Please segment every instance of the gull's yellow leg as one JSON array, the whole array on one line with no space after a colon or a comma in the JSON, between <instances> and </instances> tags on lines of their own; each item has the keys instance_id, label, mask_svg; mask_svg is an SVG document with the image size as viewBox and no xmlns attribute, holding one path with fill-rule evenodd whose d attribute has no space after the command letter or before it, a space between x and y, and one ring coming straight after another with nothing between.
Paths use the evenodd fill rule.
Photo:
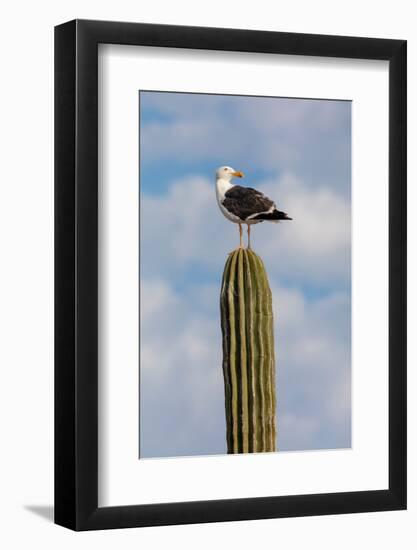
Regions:
<instances>
[{"instance_id":1,"label":"gull's yellow leg","mask_svg":"<svg viewBox=\"0 0 417 550\"><path fill-rule=\"evenodd\" d=\"M250 238L251 234L251 225L249 224L247 224L248 243L248 249L251 249L251 242Z\"/></svg>"},{"instance_id":2,"label":"gull's yellow leg","mask_svg":"<svg viewBox=\"0 0 417 550\"><path fill-rule=\"evenodd\" d=\"M239 227L240 243L239 248L243 248L242 237L242 233L243 233L242 229L242 225L240 224L239 223Z\"/></svg>"}]
</instances>

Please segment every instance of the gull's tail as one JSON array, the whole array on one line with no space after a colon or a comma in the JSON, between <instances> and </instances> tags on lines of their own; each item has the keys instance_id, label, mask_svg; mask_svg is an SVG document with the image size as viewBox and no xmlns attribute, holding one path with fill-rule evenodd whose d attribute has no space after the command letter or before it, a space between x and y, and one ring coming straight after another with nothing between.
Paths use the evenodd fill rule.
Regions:
<instances>
[{"instance_id":1,"label":"gull's tail","mask_svg":"<svg viewBox=\"0 0 417 550\"><path fill-rule=\"evenodd\" d=\"M285 212L283 212L276 209L274 211L267 213L261 213L259 214L255 217L252 219L257 220L277 221L284 220L292 220L291 216L290 218Z\"/></svg>"}]
</instances>

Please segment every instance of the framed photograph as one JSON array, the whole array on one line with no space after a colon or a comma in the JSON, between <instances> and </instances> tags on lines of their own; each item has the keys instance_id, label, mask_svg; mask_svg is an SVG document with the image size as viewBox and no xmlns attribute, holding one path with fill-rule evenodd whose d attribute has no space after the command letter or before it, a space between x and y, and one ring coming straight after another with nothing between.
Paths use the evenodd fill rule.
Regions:
<instances>
[{"instance_id":1,"label":"framed photograph","mask_svg":"<svg viewBox=\"0 0 417 550\"><path fill-rule=\"evenodd\" d=\"M56 260L55 391L55 523L76 530L86 530L406 509L406 41L396 40L76 20L55 28L55 256Z\"/></svg>"}]
</instances>

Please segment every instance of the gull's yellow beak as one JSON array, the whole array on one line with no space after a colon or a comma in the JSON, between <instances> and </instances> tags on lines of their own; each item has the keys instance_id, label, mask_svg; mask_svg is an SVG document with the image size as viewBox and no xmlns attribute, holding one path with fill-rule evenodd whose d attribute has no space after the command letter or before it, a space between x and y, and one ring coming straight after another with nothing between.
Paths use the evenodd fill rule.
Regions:
<instances>
[{"instance_id":1,"label":"gull's yellow beak","mask_svg":"<svg viewBox=\"0 0 417 550\"><path fill-rule=\"evenodd\" d=\"M240 178L244 177L244 174L242 172L238 171L235 172L234 171L232 175L235 177L239 177Z\"/></svg>"}]
</instances>

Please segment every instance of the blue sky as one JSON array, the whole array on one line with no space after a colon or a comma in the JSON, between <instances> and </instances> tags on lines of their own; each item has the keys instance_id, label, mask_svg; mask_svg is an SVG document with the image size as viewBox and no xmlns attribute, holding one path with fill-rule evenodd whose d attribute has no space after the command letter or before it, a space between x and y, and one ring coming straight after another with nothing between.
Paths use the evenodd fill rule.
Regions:
<instances>
[{"instance_id":1,"label":"blue sky","mask_svg":"<svg viewBox=\"0 0 417 550\"><path fill-rule=\"evenodd\" d=\"M260 224L253 229L253 247L265 262L274 298L275 331L277 363L277 402L278 448L283 451L349 447L351 435L350 416L350 248L351 102L316 100L151 92L140 92L141 298L141 392L140 397L141 457L217 454L226 452L219 305L220 282L227 253L238 244L237 227L222 217L215 200L214 173L218 166L226 164L244 172L246 177L241 183L261 189L295 220L286 224Z\"/></svg>"}]
</instances>

